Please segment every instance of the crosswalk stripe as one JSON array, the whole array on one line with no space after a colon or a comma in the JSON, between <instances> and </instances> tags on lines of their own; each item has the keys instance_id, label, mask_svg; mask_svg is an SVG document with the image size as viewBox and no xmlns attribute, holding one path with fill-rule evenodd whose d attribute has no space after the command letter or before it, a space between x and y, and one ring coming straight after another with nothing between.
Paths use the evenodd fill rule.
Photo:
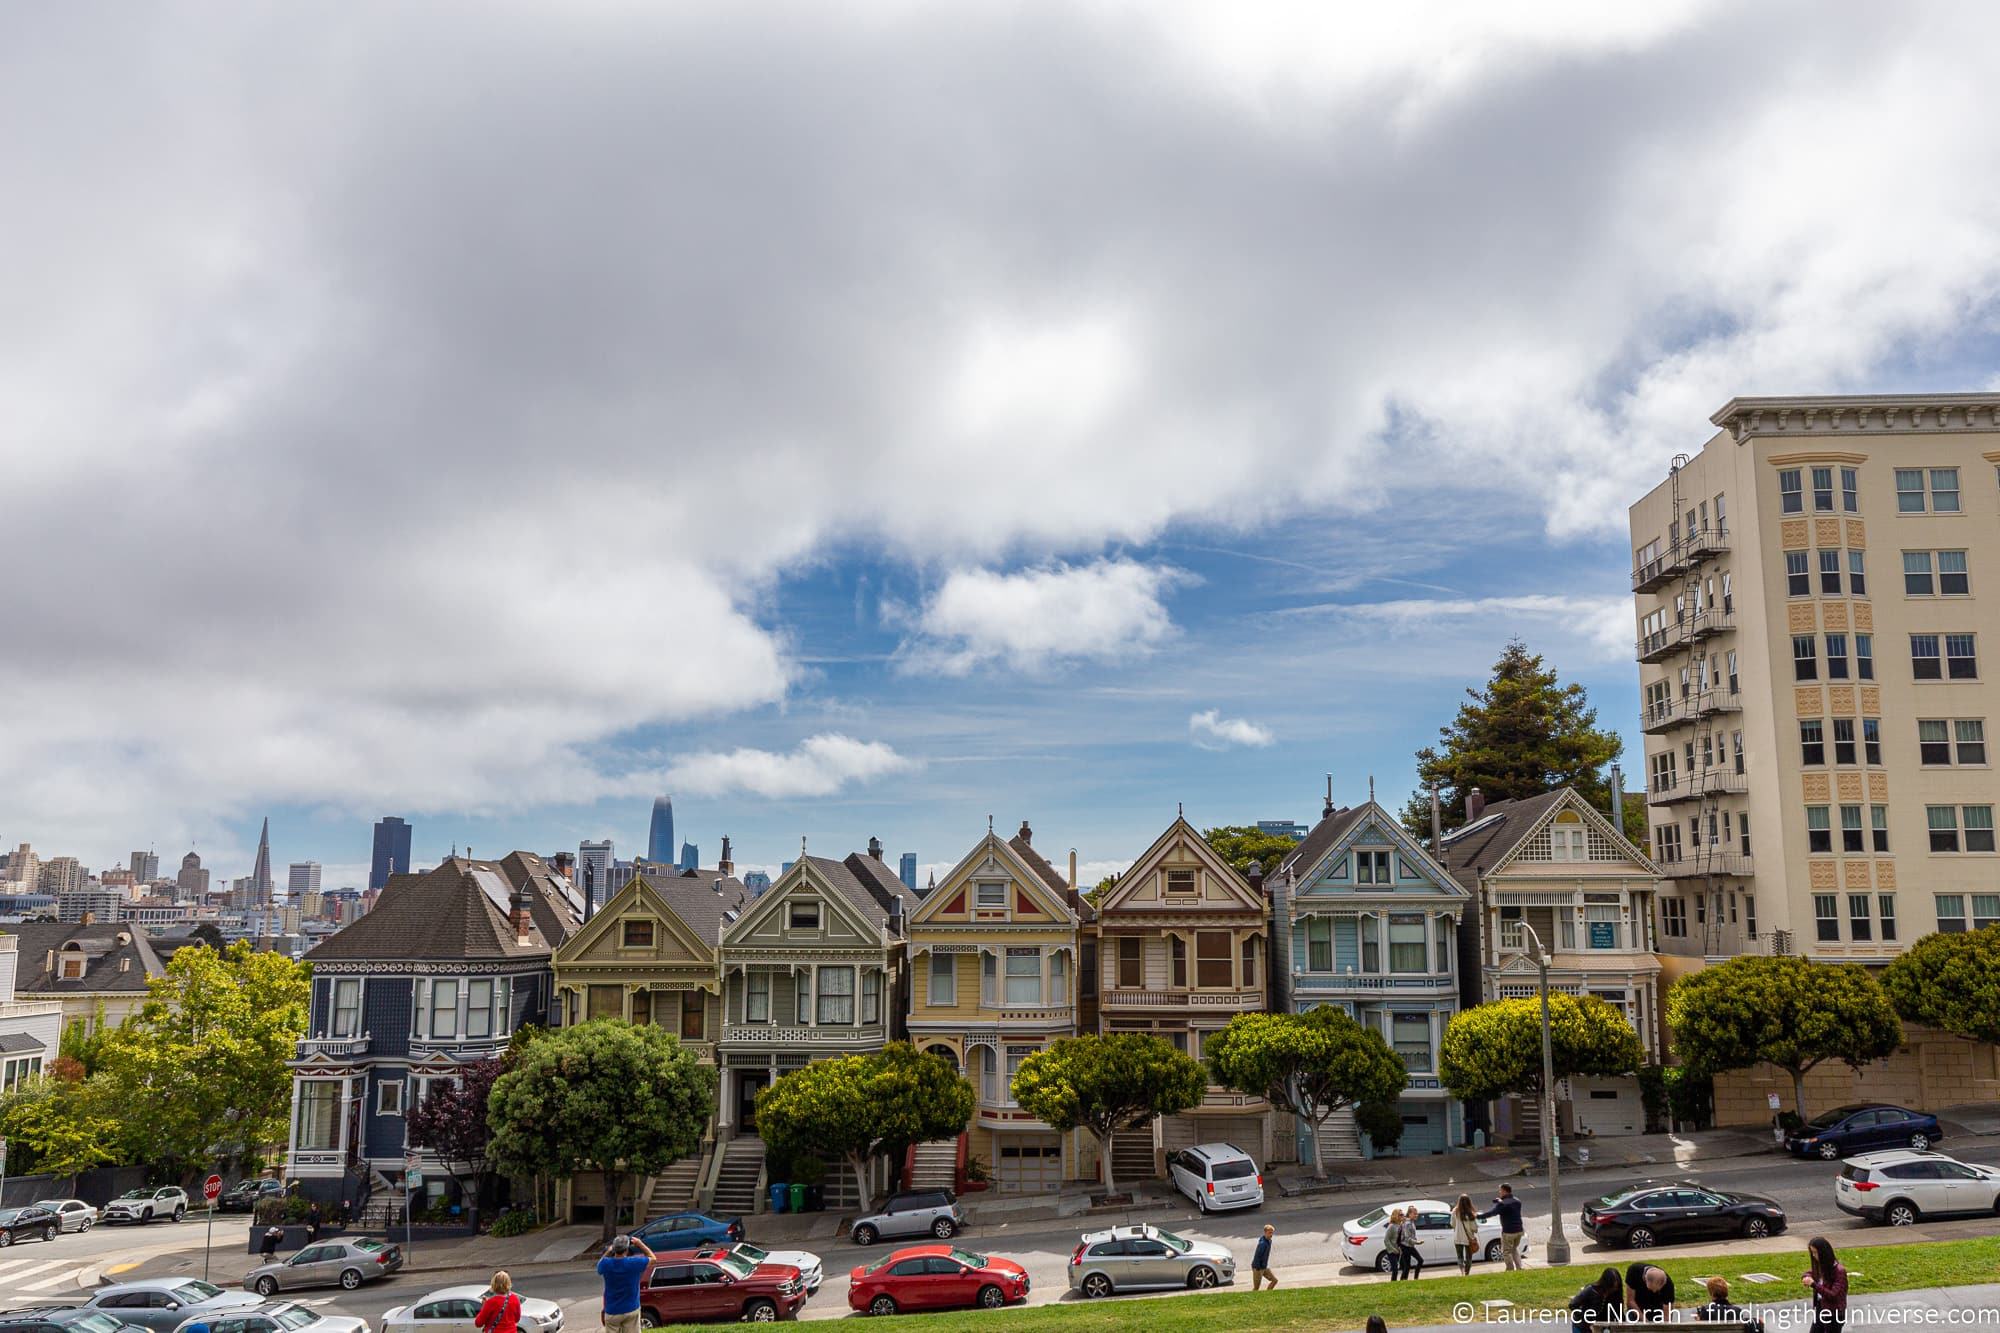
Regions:
<instances>
[{"instance_id":1,"label":"crosswalk stripe","mask_svg":"<svg viewBox=\"0 0 2000 1333\"><path fill-rule=\"evenodd\" d=\"M64 1271L43 1280L19 1286L18 1290L26 1292L39 1292L66 1283L74 1285L81 1268L73 1265Z\"/></svg>"},{"instance_id":2,"label":"crosswalk stripe","mask_svg":"<svg viewBox=\"0 0 2000 1333\"><path fill-rule=\"evenodd\" d=\"M73 1259L60 1259L38 1263L4 1275L6 1285L13 1286L20 1280L59 1267L67 1267L73 1270L78 1266Z\"/></svg>"},{"instance_id":3,"label":"crosswalk stripe","mask_svg":"<svg viewBox=\"0 0 2000 1333\"><path fill-rule=\"evenodd\" d=\"M10 1260L0 1261L0 1275L4 1275L7 1271L25 1266L35 1262L33 1258L20 1258Z\"/></svg>"}]
</instances>

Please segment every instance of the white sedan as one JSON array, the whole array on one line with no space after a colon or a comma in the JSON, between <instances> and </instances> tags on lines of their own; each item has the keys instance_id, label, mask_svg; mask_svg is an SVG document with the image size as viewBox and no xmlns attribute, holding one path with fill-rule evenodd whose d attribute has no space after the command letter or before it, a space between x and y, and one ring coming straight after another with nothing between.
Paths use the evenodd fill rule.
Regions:
<instances>
[{"instance_id":1,"label":"white sedan","mask_svg":"<svg viewBox=\"0 0 2000 1333\"><path fill-rule=\"evenodd\" d=\"M487 1286L465 1285L435 1290L408 1304L391 1308L383 1314L380 1324L381 1333L441 1333L448 1329L453 1333L466 1333L482 1304L493 1293ZM561 1306L551 1300L522 1296L521 1301L521 1327L524 1333L559 1333L563 1326Z\"/></svg>"},{"instance_id":2,"label":"white sedan","mask_svg":"<svg viewBox=\"0 0 2000 1333\"><path fill-rule=\"evenodd\" d=\"M1456 1251L1449 1204L1438 1200L1413 1200L1376 1209L1355 1220L1343 1223L1341 1249L1344 1260L1351 1265L1388 1272L1391 1264L1384 1239L1389 1212L1399 1209L1406 1213L1413 1208L1417 1211L1420 1255L1427 1266L1456 1264ZM1498 1261L1502 1254L1500 1223L1496 1216L1479 1221L1477 1260Z\"/></svg>"},{"instance_id":3,"label":"white sedan","mask_svg":"<svg viewBox=\"0 0 2000 1333\"><path fill-rule=\"evenodd\" d=\"M89 1230L96 1220L96 1209L82 1200L72 1198L68 1199L50 1199L37 1201L37 1206L48 1208L57 1214L62 1232L84 1232Z\"/></svg>"}]
</instances>

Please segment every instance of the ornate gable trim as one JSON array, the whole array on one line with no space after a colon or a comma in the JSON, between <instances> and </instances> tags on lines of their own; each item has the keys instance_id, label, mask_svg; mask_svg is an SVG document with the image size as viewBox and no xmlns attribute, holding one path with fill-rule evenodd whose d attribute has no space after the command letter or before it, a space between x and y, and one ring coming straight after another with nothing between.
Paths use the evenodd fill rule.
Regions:
<instances>
[{"instance_id":1,"label":"ornate gable trim","mask_svg":"<svg viewBox=\"0 0 2000 1333\"><path fill-rule=\"evenodd\" d=\"M663 922L667 930L690 955L685 959L663 959L631 960L648 966L713 965L716 949L715 944L703 944L667 901L641 876L637 876L594 912L590 921L555 951L554 962L557 967L587 962L611 962L624 960L590 960L585 955L613 929L633 902L642 898L645 906Z\"/></svg>"},{"instance_id":2,"label":"ornate gable trim","mask_svg":"<svg viewBox=\"0 0 2000 1333\"><path fill-rule=\"evenodd\" d=\"M982 878L1004 877L1010 880L1016 893L1025 896L1039 912L1051 918L1048 922L1019 924L1044 928L1075 928L1076 921L1066 901L1054 895L1038 873L1023 861L1004 840L990 830L932 890L909 918L912 929L931 924L932 918L942 915L951 902L961 911L973 900L965 893L972 881ZM958 928L963 922L938 922L938 929ZM1018 901L1012 909L1018 914Z\"/></svg>"},{"instance_id":3,"label":"ornate gable trim","mask_svg":"<svg viewBox=\"0 0 2000 1333\"><path fill-rule=\"evenodd\" d=\"M1180 910L1205 914L1264 913L1264 904L1242 875L1217 853L1183 816L1178 816L1125 872L1098 906L1099 920L1126 908L1126 901L1136 894L1146 877L1155 873L1171 849L1182 844L1189 846L1205 869L1227 888L1234 904L1208 904Z\"/></svg>"},{"instance_id":4,"label":"ornate gable trim","mask_svg":"<svg viewBox=\"0 0 2000 1333\"><path fill-rule=\"evenodd\" d=\"M1482 878L1489 881L1505 872L1516 870L1525 875L1529 868L1551 867L1550 874L1565 875L1579 866L1593 866L1603 870L1614 870L1617 862L1525 861L1522 853L1536 837L1550 828L1559 813L1572 810L1580 814L1587 828L1607 838L1620 850L1639 876L1658 879L1662 872L1655 864L1600 812L1571 788L1564 788L1562 796L1516 839L1503 856L1484 872Z\"/></svg>"},{"instance_id":5,"label":"ornate gable trim","mask_svg":"<svg viewBox=\"0 0 2000 1333\"><path fill-rule=\"evenodd\" d=\"M1345 896L1419 896L1395 887L1402 884L1423 885L1425 895L1468 901L1471 894L1378 802L1371 800L1363 807L1364 813L1305 874L1294 876L1298 886L1293 892L1294 902L1317 896L1312 892L1330 867L1346 859L1357 844L1387 842L1398 851L1401 865L1414 866L1421 872L1413 876L1398 871L1395 885L1353 885Z\"/></svg>"},{"instance_id":6,"label":"ornate gable trim","mask_svg":"<svg viewBox=\"0 0 2000 1333\"><path fill-rule=\"evenodd\" d=\"M880 941L881 928L862 917L844 893L827 883L810 860L802 857L766 891L722 935L721 948L726 952L736 949L771 949L770 943L752 942L748 938L764 920L792 900L802 886L812 888L814 899L822 904L822 910L840 918L863 939ZM795 948L802 953L822 952L828 949L853 949L853 945L828 945L824 940L800 940L795 943L788 938L784 948Z\"/></svg>"}]
</instances>

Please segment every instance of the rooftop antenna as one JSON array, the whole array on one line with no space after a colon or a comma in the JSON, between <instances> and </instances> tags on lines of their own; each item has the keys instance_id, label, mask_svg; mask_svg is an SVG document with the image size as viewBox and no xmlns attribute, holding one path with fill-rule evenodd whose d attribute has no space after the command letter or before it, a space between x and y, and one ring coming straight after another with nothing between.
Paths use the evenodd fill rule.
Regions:
<instances>
[{"instance_id":1,"label":"rooftop antenna","mask_svg":"<svg viewBox=\"0 0 2000 1333\"><path fill-rule=\"evenodd\" d=\"M1372 773L1369 778L1369 799L1372 804L1375 800L1375 781Z\"/></svg>"},{"instance_id":2,"label":"rooftop antenna","mask_svg":"<svg viewBox=\"0 0 2000 1333\"><path fill-rule=\"evenodd\" d=\"M993 834L994 830L994 817L990 812L988 817L989 823L989 835Z\"/></svg>"},{"instance_id":3,"label":"rooftop antenna","mask_svg":"<svg viewBox=\"0 0 2000 1333\"><path fill-rule=\"evenodd\" d=\"M1180 802L1177 802L1177 818L1184 818L1184 804Z\"/></svg>"}]
</instances>

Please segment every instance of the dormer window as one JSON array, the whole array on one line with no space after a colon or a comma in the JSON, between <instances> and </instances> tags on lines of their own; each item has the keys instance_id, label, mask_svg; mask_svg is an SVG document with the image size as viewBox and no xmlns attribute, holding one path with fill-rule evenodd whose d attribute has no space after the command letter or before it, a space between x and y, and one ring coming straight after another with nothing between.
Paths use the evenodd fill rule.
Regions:
<instances>
[{"instance_id":1,"label":"dormer window","mask_svg":"<svg viewBox=\"0 0 2000 1333\"><path fill-rule=\"evenodd\" d=\"M1390 865L1391 852L1387 850L1361 850L1356 853L1356 882L1360 884L1386 885L1391 883Z\"/></svg>"},{"instance_id":2,"label":"dormer window","mask_svg":"<svg viewBox=\"0 0 2000 1333\"><path fill-rule=\"evenodd\" d=\"M1004 908L1006 904L1006 890L1007 886L1005 881L981 881L976 884L976 905L981 908Z\"/></svg>"},{"instance_id":3,"label":"dormer window","mask_svg":"<svg viewBox=\"0 0 2000 1333\"><path fill-rule=\"evenodd\" d=\"M625 920L622 924L622 946L628 948L650 948L654 946L654 922L649 919Z\"/></svg>"},{"instance_id":4,"label":"dormer window","mask_svg":"<svg viewBox=\"0 0 2000 1333\"><path fill-rule=\"evenodd\" d=\"M1191 869L1166 871L1166 893L1171 896L1192 896L1197 892L1196 872Z\"/></svg>"},{"instance_id":5,"label":"dormer window","mask_svg":"<svg viewBox=\"0 0 2000 1333\"><path fill-rule=\"evenodd\" d=\"M1589 860L1587 831L1580 815L1571 809L1557 815L1551 827L1551 860L1579 862Z\"/></svg>"},{"instance_id":6,"label":"dormer window","mask_svg":"<svg viewBox=\"0 0 2000 1333\"><path fill-rule=\"evenodd\" d=\"M819 931L821 920L820 904L815 901L796 901L789 904L788 918L789 928L793 930L812 931Z\"/></svg>"},{"instance_id":7,"label":"dormer window","mask_svg":"<svg viewBox=\"0 0 2000 1333\"><path fill-rule=\"evenodd\" d=\"M61 960L61 979L80 979L84 976L85 968L85 960L81 954L65 954Z\"/></svg>"}]
</instances>

